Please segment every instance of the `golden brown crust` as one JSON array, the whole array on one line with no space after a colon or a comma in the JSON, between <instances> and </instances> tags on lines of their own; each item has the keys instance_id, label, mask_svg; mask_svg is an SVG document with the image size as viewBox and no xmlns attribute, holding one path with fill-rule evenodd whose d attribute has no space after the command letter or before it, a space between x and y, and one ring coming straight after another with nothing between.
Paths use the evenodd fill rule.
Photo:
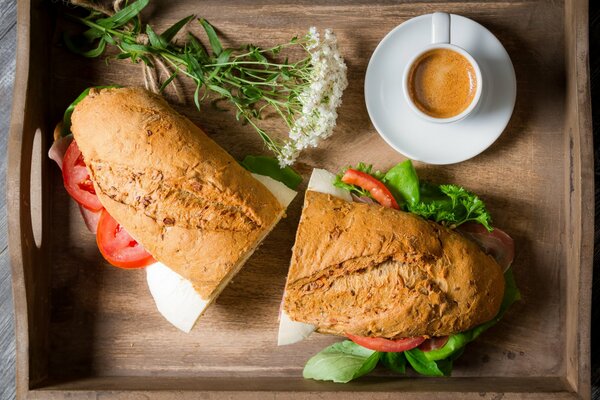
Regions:
<instances>
[{"instance_id":1,"label":"golden brown crust","mask_svg":"<svg viewBox=\"0 0 600 400\"><path fill-rule=\"evenodd\" d=\"M291 319L315 325L324 333L393 338L421 336L441 336L465 330L489 320L498 312L504 291L504 280L500 266L474 243L457 233L438 224L424 220L412 214L372 205L353 203L322 193L307 191L302 215L298 229L286 289L284 308Z\"/></svg>"},{"instance_id":2,"label":"golden brown crust","mask_svg":"<svg viewBox=\"0 0 600 400\"><path fill-rule=\"evenodd\" d=\"M257 241L283 214L283 208L270 191L243 168L223 149L204 134L201 129L172 109L161 97L139 88L93 90L76 108L72 117L72 131L84 158L101 202L112 216L120 223L157 259L191 281L201 296L206 299L246 253L253 250Z\"/></svg>"}]
</instances>

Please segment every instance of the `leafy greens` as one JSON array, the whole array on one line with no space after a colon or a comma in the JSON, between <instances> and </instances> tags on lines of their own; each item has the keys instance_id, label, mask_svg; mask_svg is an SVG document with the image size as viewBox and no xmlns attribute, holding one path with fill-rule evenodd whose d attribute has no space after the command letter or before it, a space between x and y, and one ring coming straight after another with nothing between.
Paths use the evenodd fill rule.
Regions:
<instances>
[{"instance_id":1,"label":"leafy greens","mask_svg":"<svg viewBox=\"0 0 600 400\"><path fill-rule=\"evenodd\" d=\"M298 186L302 181L302 177L292 168L288 166L281 168L277 159L265 156L255 156L247 155L240 164L250 172L262 175L268 176L284 184L291 189L296 190Z\"/></svg>"},{"instance_id":2,"label":"leafy greens","mask_svg":"<svg viewBox=\"0 0 600 400\"><path fill-rule=\"evenodd\" d=\"M342 178L347 169L352 168L368 174L384 183L404 210L445 225L454 228L466 222L472 221L482 224L488 231L492 231L491 216L487 210L483 201L475 194L459 186L450 184L442 185L436 185L426 182L420 182L411 160L405 160L392 168L385 173L374 171L372 165L361 163L354 167L349 167L343 170L336 177L334 185L360 197L362 196L371 197L369 192L355 185L344 183Z\"/></svg>"},{"instance_id":3,"label":"leafy greens","mask_svg":"<svg viewBox=\"0 0 600 400\"><path fill-rule=\"evenodd\" d=\"M303 377L307 379L324 380L328 380L339 383L345 383L371 372L377 364L382 354L373 350L367 349L349 340L336 343L326 348L309 360L306 365L303 372Z\"/></svg>"}]
</instances>

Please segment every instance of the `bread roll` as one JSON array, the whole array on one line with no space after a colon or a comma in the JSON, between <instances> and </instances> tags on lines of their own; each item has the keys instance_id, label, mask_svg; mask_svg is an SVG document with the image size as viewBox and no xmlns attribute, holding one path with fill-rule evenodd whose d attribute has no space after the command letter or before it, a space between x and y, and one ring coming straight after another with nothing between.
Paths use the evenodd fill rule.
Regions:
<instances>
[{"instance_id":1,"label":"bread roll","mask_svg":"<svg viewBox=\"0 0 600 400\"><path fill-rule=\"evenodd\" d=\"M504 281L501 267L476 244L454 231L409 213L374 205L349 202L330 195L309 190L306 194L303 212L297 232L284 299L284 310L292 320L315 325L320 332L341 335L349 334L368 337L401 338L420 336L442 336L466 330L492 319L498 312L504 292Z\"/></svg>"},{"instance_id":2,"label":"bread roll","mask_svg":"<svg viewBox=\"0 0 600 400\"><path fill-rule=\"evenodd\" d=\"M213 299L237 271L264 237L284 214L284 209L273 194L191 121L174 111L161 97L139 88L95 89L77 105L72 116L72 131L86 163L97 194L104 207L139 243L158 260L191 282L202 299Z\"/></svg>"}]
</instances>

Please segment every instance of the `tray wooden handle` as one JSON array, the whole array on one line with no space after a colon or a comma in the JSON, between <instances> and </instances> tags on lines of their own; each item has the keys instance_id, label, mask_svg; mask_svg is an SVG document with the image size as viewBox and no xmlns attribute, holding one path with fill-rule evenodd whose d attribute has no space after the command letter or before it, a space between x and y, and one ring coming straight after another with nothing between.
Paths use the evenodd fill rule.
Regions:
<instances>
[{"instance_id":1,"label":"tray wooden handle","mask_svg":"<svg viewBox=\"0 0 600 400\"><path fill-rule=\"evenodd\" d=\"M52 137L46 118L50 113L38 100L41 95L49 90L49 70L43 66L29 63L29 55L38 51L43 58L48 60L50 49L31 39L29 29L22 29L18 36L17 66L27 66L16 70L12 112L8 146L7 197L10 256L15 313L16 353L29 355L21 358L16 367L17 397L24 398L28 390L36 387L47 378L50 289L50 269L48 252L42 238L47 226L49 185L45 173L48 169L44 163L51 162L45 156L47 139ZM19 2L18 7L18 21L25 26L41 23L46 29L49 24L32 15L30 2Z\"/></svg>"}]
</instances>

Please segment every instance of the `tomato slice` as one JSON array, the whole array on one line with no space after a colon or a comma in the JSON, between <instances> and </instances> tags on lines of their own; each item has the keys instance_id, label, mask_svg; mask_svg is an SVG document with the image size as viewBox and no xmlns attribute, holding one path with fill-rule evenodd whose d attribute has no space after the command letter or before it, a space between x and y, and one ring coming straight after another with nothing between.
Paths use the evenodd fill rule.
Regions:
<instances>
[{"instance_id":1,"label":"tomato slice","mask_svg":"<svg viewBox=\"0 0 600 400\"><path fill-rule=\"evenodd\" d=\"M472 222L460 225L457 229L464 234L480 245L483 250L494 258L505 272L513 262L515 254L514 241L508 234L498 228L494 228L492 232L487 231L485 227L478 223Z\"/></svg>"},{"instance_id":2,"label":"tomato slice","mask_svg":"<svg viewBox=\"0 0 600 400\"><path fill-rule=\"evenodd\" d=\"M443 336L439 337L433 337L426 340L421 344L418 347L421 351L426 352L438 349L442 347L448 342L449 338L449 336Z\"/></svg>"},{"instance_id":3,"label":"tomato slice","mask_svg":"<svg viewBox=\"0 0 600 400\"><path fill-rule=\"evenodd\" d=\"M385 207L399 209L399 207L394 197L385 185L380 181L368 174L354 169L348 169L343 176L342 180L344 183L356 185L368 191L378 203Z\"/></svg>"},{"instance_id":4,"label":"tomato slice","mask_svg":"<svg viewBox=\"0 0 600 400\"><path fill-rule=\"evenodd\" d=\"M97 244L100 251L103 256L108 262L114 266L127 269L138 268L142 268L155 262L152 256L105 210L103 210L98 223L97 234Z\"/></svg>"},{"instance_id":5,"label":"tomato slice","mask_svg":"<svg viewBox=\"0 0 600 400\"><path fill-rule=\"evenodd\" d=\"M67 191L71 197L84 207L92 211L100 211L103 207L99 200L88 172L82 154L74 140L73 140L67 149L64 156L62 172L64 185Z\"/></svg>"},{"instance_id":6,"label":"tomato slice","mask_svg":"<svg viewBox=\"0 0 600 400\"><path fill-rule=\"evenodd\" d=\"M378 338L364 337L347 334L345 335L355 343L366 348L377 351L386 352L400 352L413 349L425 341L426 337L421 337L407 338L394 340L382 338Z\"/></svg>"}]
</instances>

